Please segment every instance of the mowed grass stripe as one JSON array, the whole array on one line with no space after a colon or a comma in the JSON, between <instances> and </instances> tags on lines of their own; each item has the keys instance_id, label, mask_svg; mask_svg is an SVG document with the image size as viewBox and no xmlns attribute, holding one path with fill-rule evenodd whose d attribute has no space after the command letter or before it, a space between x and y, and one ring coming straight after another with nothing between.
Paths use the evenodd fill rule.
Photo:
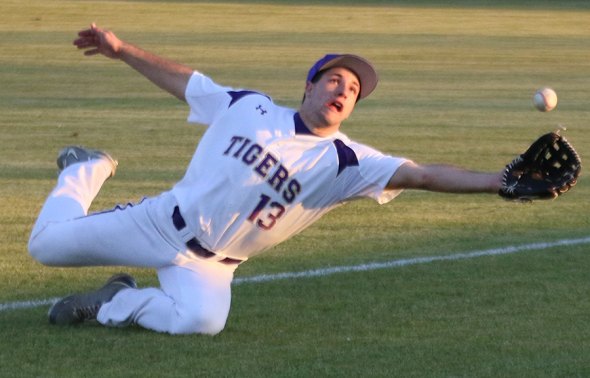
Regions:
<instances>
[{"instance_id":1,"label":"mowed grass stripe","mask_svg":"<svg viewBox=\"0 0 590 378\"><path fill-rule=\"evenodd\" d=\"M363 272L381 269L388 269L420 264L424 264L439 261L451 261L496 255L510 254L527 251L542 250L563 246L569 246L586 244L590 244L590 236L586 237L574 239L566 239L549 242L536 243L467 252L444 255L395 260L384 262L363 264L351 266L340 266L297 272L286 272L274 274L264 274L248 277L236 278L233 283L235 285L251 283L261 283L289 279L300 279L316 277L322 277L340 273L357 272ZM0 312L9 310L28 309L54 304L60 298L44 299L23 301L0 304Z\"/></svg>"}]
</instances>

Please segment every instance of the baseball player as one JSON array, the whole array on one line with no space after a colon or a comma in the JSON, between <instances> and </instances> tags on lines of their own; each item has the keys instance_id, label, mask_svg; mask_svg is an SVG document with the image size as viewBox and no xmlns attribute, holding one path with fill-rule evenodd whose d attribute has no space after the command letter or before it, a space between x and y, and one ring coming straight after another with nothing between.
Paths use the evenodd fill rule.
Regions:
<instances>
[{"instance_id":1,"label":"baseball player","mask_svg":"<svg viewBox=\"0 0 590 378\"><path fill-rule=\"evenodd\" d=\"M32 231L28 247L32 256L41 263L52 266L131 266L156 268L160 288L138 288L134 279L126 274L114 275L97 291L69 296L54 304L48 313L51 324L72 324L94 319L106 326L120 327L135 324L151 330L173 334L217 334L225 327L230 307L230 285L237 267L252 257L302 231L327 212L351 199L366 197L383 204L393 199L404 189L420 189L444 192L499 192L502 173L473 172L444 165L421 165L404 158L390 156L350 139L340 131L341 123L349 117L358 101L366 97L375 89L378 79L373 66L364 58L348 54L329 54L312 65L305 83L303 102L297 110L276 105L268 96L258 92L221 86L203 74L185 66L154 55L120 39L114 34L93 24L80 32L74 44L89 56L99 54L122 61L160 87L189 105L188 122L208 125L182 179L168 191L139 203L89 215L88 208L105 181L116 174L117 162L106 152L75 146L67 147L59 152L57 164L60 170L57 184L47 199Z\"/></svg>"}]
</instances>

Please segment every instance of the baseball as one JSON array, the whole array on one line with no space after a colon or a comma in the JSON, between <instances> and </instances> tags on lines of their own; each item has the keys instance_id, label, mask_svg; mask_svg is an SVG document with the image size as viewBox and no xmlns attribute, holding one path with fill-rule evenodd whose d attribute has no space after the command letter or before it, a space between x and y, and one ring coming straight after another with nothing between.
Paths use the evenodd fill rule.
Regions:
<instances>
[{"instance_id":1,"label":"baseball","mask_svg":"<svg viewBox=\"0 0 590 378\"><path fill-rule=\"evenodd\" d=\"M533 102L536 108L540 111L544 112L548 112L554 109L557 105L557 96L554 90L545 86L544 88L538 89L535 93L533 97Z\"/></svg>"}]
</instances>

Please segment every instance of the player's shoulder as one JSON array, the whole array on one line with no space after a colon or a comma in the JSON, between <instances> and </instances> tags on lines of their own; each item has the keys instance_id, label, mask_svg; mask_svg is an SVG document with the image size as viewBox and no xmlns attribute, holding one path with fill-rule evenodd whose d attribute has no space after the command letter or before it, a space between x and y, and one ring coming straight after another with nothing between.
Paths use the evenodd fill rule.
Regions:
<instances>
[{"instance_id":1,"label":"player's shoulder","mask_svg":"<svg viewBox=\"0 0 590 378\"><path fill-rule=\"evenodd\" d=\"M244 99L250 98L251 99L256 97L257 101L263 100L268 102L272 102L271 97L264 93L259 91L248 89L236 88L229 86L221 85L209 77L199 72L195 72L191 77L187 85L186 95L189 96L200 97L212 95L219 95L226 94L229 98L230 106L235 104Z\"/></svg>"},{"instance_id":2,"label":"player's shoulder","mask_svg":"<svg viewBox=\"0 0 590 378\"><path fill-rule=\"evenodd\" d=\"M367 146L361 143L354 140L353 140L344 133L342 131L338 131L337 133L332 136L332 138L337 145L344 146L355 151L360 151L364 150Z\"/></svg>"},{"instance_id":3,"label":"player's shoulder","mask_svg":"<svg viewBox=\"0 0 590 378\"><path fill-rule=\"evenodd\" d=\"M226 92L231 98L230 102L229 107L241 101L246 100L263 101L269 103L273 103L272 98L264 93L258 91L246 89L233 89Z\"/></svg>"},{"instance_id":4,"label":"player's shoulder","mask_svg":"<svg viewBox=\"0 0 590 378\"><path fill-rule=\"evenodd\" d=\"M374 147L369 145L352 139L342 132L338 132L336 136L336 140L338 140L340 146L344 146L353 152L360 159L368 157L380 156L384 156L385 154Z\"/></svg>"}]
</instances>

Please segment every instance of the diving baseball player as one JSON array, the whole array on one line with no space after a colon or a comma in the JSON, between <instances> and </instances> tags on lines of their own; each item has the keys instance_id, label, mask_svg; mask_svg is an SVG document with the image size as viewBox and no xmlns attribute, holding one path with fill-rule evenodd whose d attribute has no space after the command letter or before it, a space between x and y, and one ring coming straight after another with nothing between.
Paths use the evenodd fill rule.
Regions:
<instances>
[{"instance_id":1,"label":"diving baseball player","mask_svg":"<svg viewBox=\"0 0 590 378\"><path fill-rule=\"evenodd\" d=\"M103 325L118 327L135 324L148 329L175 334L201 333L216 334L224 328L230 308L230 285L237 267L250 258L300 232L333 208L356 198L371 198L381 204L390 201L404 189L412 188L446 192L499 192L502 173L481 173L440 165L420 165L403 158L386 155L368 146L353 141L340 131L341 123L349 117L358 100L367 97L377 86L377 76L372 65L361 57L348 54L328 54L310 68L305 85L304 100L297 111L277 105L267 96L258 92L221 86L203 74L185 66L154 55L119 39L111 32L94 25L80 32L74 44L89 56L99 54L124 62L157 85L189 105L188 121L208 126L182 179L168 191L135 204L89 215L88 209L104 182L115 174L117 162L106 152L73 146L60 150L57 163L61 171L56 185L44 204L30 237L29 250L32 256L43 264L54 266L82 266L105 265L149 267L157 269L160 288L138 288L132 276L122 274L111 277L103 287L93 292L66 297L51 307L49 317L50 323L69 324L95 319Z\"/></svg>"}]
</instances>

